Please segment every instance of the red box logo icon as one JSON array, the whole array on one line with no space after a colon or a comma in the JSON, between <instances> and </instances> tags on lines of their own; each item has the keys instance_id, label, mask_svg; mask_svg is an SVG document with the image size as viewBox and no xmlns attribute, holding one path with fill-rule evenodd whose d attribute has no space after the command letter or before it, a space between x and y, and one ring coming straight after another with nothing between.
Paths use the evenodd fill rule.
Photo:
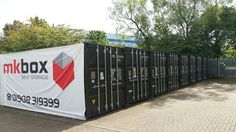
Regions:
<instances>
[{"instance_id":1,"label":"red box logo icon","mask_svg":"<svg viewBox=\"0 0 236 132\"><path fill-rule=\"evenodd\" d=\"M63 52L61 53L53 60L53 80L59 85L62 90L65 90L68 85L74 80L74 62L73 58L66 54L66 53Z\"/></svg>"}]
</instances>

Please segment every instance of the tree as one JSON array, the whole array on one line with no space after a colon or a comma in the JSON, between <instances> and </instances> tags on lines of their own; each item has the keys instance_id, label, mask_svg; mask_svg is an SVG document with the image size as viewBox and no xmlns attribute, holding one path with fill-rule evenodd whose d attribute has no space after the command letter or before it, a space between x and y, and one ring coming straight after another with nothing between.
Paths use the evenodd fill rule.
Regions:
<instances>
[{"instance_id":1,"label":"tree","mask_svg":"<svg viewBox=\"0 0 236 132\"><path fill-rule=\"evenodd\" d=\"M221 24L227 35L227 40L226 45L227 43L227 48L231 48L236 49L236 9L232 7L222 7L222 11L219 15L219 17L221 20Z\"/></svg>"},{"instance_id":2,"label":"tree","mask_svg":"<svg viewBox=\"0 0 236 132\"><path fill-rule=\"evenodd\" d=\"M218 6L220 4L222 5L231 3L233 1L231 0L220 0L218 3L218 0L171 0L168 5L167 5L170 10L171 14L170 13L171 27L173 31L178 33L182 36L184 40L188 39L190 37L190 33L195 23L198 23L199 19L200 21L202 17L209 13L213 13L218 10L215 10ZM155 0L157 1L159 0Z\"/></svg>"},{"instance_id":3,"label":"tree","mask_svg":"<svg viewBox=\"0 0 236 132\"><path fill-rule=\"evenodd\" d=\"M132 31L140 41L140 45L145 48L152 49L150 48L158 49L162 49L163 43L171 43L166 38L177 39L173 41L176 42L181 40L179 39L185 40L189 37L189 33L194 21L199 17L201 12L204 8L207 3L206 0L154 0L150 1L144 0L118 0L113 2L114 7L110 9L111 11L111 18L117 22L118 29L122 29L125 31Z\"/></svg>"},{"instance_id":4,"label":"tree","mask_svg":"<svg viewBox=\"0 0 236 132\"><path fill-rule=\"evenodd\" d=\"M52 25L52 26L47 23L46 20L38 18L39 17L33 17L35 18L30 18L27 23L24 23L16 20L12 22L14 23L12 24L6 24L4 28L3 27L4 34L3 41L5 41L1 43L1 47L3 47L3 50L7 52L21 51L25 50L42 48L58 46L72 44L80 42L82 38L82 33L78 30L74 29L70 29L70 28L63 25L60 25L56 26Z\"/></svg>"},{"instance_id":5,"label":"tree","mask_svg":"<svg viewBox=\"0 0 236 132\"><path fill-rule=\"evenodd\" d=\"M221 31L220 26L220 20L218 16L218 14L219 8L215 6L212 6L210 7L204 11L204 16L195 23L191 32L190 33L192 37L196 40L197 44L199 44L198 49L201 53L202 54L213 57L216 57L221 54L221 45L223 41L221 40L225 37L224 36Z\"/></svg>"},{"instance_id":6,"label":"tree","mask_svg":"<svg viewBox=\"0 0 236 132\"><path fill-rule=\"evenodd\" d=\"M92 30L91 32L90 30L86 37L86 41L85 42L93 43L98 44L105 45L109 45L109 43L107 39L107 36L105 32L101 31Z\"/></svg>"},{"instance_id":7,"label":"tree","mask_svg":"<svg viewBox=\"0 0 236 132\"><path fill-rule=\"evenodd\" d=\"M118 26L117 29L122 32L130 32L136 35L138 40L144 42L145 40L146 45L143 45L149 47L150 41L149 43L149 39L151 35L152 30L150 22L150 17L151 13L147 8L147 0L121 0L119 1L113 1L114 8L110 8L111 15L110 13L110 16L111 18L116 21Z\"/></svg>"},{"instance_id":8,"label":"tree","mask_svg":"<svg viewBox=\"0 0 236 132\"><path fill-rule=\"evenodd\" d=\"M0 36L0 53L4 52L3 51L3 47L4 43L3 38L4 37Z\"/></svg>"},{"instance_id":9,"label":"tree","mask_svg":"<svg viewBox=\"0 0 236 132\"><path fill-rule=\"evenodd\" d=\"M236 15L236 11L234 8L230 7L226 7L212 6L205 10L205 14L199 22L194 25L194 29L192 30L191 35L195 37L195 39L198 40L199 45L200 43L199 51L204 51L202 54L212 57L219 57L224 55L224 53L228 52L227 50L231 51L232 47L233 49L235 44L236 30L235 26L236 18L235 20Z\"/></svg>"},{"instance_id":10,"label":"tree","mask_svg":"<svg viewBox=\"0 0 236 132\"><path fill-rule=\"evenodd\" d=\"M110 9L112 13L110 17L118 23L118 29L122 29L126 31L133 31L136 37L138 38L140 47L162 51L179 53L196 54L217 57L223 55L224 48L226 43L233 42L235 37L236 38L232 32L232 28L226 30L221 21L222 17L220 12L218 12L218 7L221 7L222 5L229 4L233 0L222 0L218 2L218 0L158 0L153 0L149 1L145 0L117 0L113 2L114 6ZM234 37L230 37L229 33ZM225 14L230 14L229 11ZM234 25L232 22L230 25Z\"/></svg>"},{"instance_id":11,"label":"tree","mask_svg":"<svg viewBox=\"0 0 236 132\"><path fill-rule=\"evenodd\" d=\"M173 29L171 30L174 30L182 36L184 40L188 39L192 27L194 23L194 22L198 20L201 14L205 8L208 4L206 0L175 0L169 4L169 8L172 9L170 17L172 23L171 24Z\"/></svg>"}]
</instances>

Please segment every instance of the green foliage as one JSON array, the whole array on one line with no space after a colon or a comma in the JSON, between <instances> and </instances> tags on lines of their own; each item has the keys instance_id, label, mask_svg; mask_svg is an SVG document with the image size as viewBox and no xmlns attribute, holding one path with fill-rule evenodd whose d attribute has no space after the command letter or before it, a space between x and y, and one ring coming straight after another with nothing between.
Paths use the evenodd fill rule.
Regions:
<instances>
[{"instance_id":1,"label":"green foliage","mask_svg":"<svg viewBox=\"0 0 236 132\"><path fill-rule=\"evenodd\" d=\"M111 15L110 13L110 15L111 19L115 20L118 26L117 25L117 30L122 34L126 32L130 32L136 35L138 40L140 41L144 41L148 42L148 44L143 46L149 48L149 43L148 38L152 31L151 30L150 16L151 12L148 9L147 4L147 0L121 0L117 1L113 1L114 8L110 8Z\"/></svg>"},{"instance_id":2,"label":"green foliage","mask_svg":"<svg viewBox=\"0 0 236 132\"><path fill-rule=\"evenodd\" d=\"M236 48L236 36L235 38L236 34L236 9L232 7L222 7L221 12L219 15L219 17L221 21L221 25L222 29L226 32L224 32L226 35L227 43L229 47L227 48Z\"/></svg>"},{"instance_id":3,"label":"green foliage","mask_svg":"<svg viewBox=\"0 0 236 132\"><path fill-rule=\"evenodd\" d=\"M226 50L224 56L227 57L232 58L236 58L236 49L228 49L230 50Z\"/></svg>"},{"instance_id":4,"label":"green foliage","mask_svg":"<svg viewBox=\"0 0 236 132\"><path fill-rule=\"evenodd\" d=\"M236 10L235 8L227 7L212 6L207 9L206 8L205 14L200 21L194 25L192 32L191 30L191 35L195 37L195 40L199 40L198 41L200 45L200 50L204 50L206 52L203 54L206 54L211 57L217 57L224 56L225 51L234 48L235 43L236 31L234 26L236 26L235 24Z\"/></svg>"},{"instance_id":5,"label":"green foliage","mask_svg":"<svg viewBox=\"0 0 236 132\"><path fill-rule=\"evenodd\" d=\"M24 51L22 50L36 49L50 47L65 45L77 43L81 41L82 35L80 31L75 29L71 29L63 25L53 26L55 25L51 26L46 22L46 20L38 18L39 17L29 18L28 23L24 23L16 20L11 24L6 24L4 28L3 27L4 34L3 41L4 42L0 43L3 50L7 52Z\"/></svg>"},{"instance_id":6,"label":"green foliage","mask_svg":"<svg viewBox=\"0 0 236 132\"><path fill-rule=\"evenodd\" d=\"M115 43L117 44L113 44L111 45L115 47L119 47L122 48L126 46L122 43Z\"/></svg>"},{"instance_id":7,"label":"green foliage","mask_svg":"<svg viewBox=\"0 0 236 132\"><path fill-rule=\"evenodd\" d=\"M3 48L4 42L2 37L0 37L0 53L3 53Z\"/></svg>"},{"instance_id":8,"label":"green foliage","mask_svg":"<svg viewBox=\"0 0 236 132\"><path fill-rule=\"evenodd\" d=\"M232 3L232 0L223 0L217 3L217 1L199 0L151 0L151 2L144 0L115 0L111 9L111 18L117 22L118 28L128 32L133 31L133 32L137 38L139 47L147 49L152 49L160 51L178 53L195 54L213 57L219 57L223 55L225 50L232 49L236 49L236 12L234 7L227 7L222 5Z\"/></svg>"},{"instance_id":9,"label":"green foliage","mask_svg":"<svg viewBox=\"0 0 236 132\"><path fill-rule=\"evenodd\" d=\"M109 43L107 39L107 36L105 32L101 31L92 30L91 32L90 30L88 34L87 34L85 42L93 43L98 44L105 45L109 45Z\"/></svg>"}]
</instances>

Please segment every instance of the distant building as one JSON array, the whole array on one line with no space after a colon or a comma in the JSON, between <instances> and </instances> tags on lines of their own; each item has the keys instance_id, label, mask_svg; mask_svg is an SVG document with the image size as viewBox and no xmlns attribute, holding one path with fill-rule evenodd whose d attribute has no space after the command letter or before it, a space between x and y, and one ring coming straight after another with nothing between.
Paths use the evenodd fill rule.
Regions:
<instances>
[{"instance_id":1,"label":"distant building","mask_svg":"<svg viewBox=\"0 0 236 132\"><path fill-rule=\"evenodd\" d=\"M124 35L112 34L108 33L107 36L108 41L112 44L124 44L125 46L132 47L136 46L137 42L134 36Z\"/></svg>"},{"instance_id":2,"label":"distant building","mask_svg":"<svg viewBox=\"0 0 236 132\"><path fill-rule=\"evenodd\" d=\"M122 35L116 34L106 33L107 37L107 41L108 40L110 44L123 44L128 47L135 47L137 44L137 42L134 36L128 35ZM84 33L85 37L89 32L90 31L82 30L81 31L83 35ZM85 38L82 39L85 40Z\"/></svg>"}]
</instances>

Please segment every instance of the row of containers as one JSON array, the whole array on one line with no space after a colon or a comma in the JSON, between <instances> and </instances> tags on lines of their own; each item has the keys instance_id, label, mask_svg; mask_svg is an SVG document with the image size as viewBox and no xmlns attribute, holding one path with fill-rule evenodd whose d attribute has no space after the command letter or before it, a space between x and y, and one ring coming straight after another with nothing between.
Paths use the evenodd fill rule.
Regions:
<instances>
[{"instance_id":1,"label":"row of containers","mask_svg":"<svg viewBox=\"0 0 236 132\"><path fill-rule=\"evenodd\" d=\"M180 88L187 86L205 79L207 79L207 58L198 56L186 55L179 55L175 54L150 51L134 48L120 48L90 44L85 44L85 86L86 108L86 118L95 117L120 108L131 105L149 98L156 97Z\"/></svg>"},{"instance_id":2,"label":"row of containers","mask_svg":"<svg viewBox=\"0 0 236 132\"><path fill-rule=\"evenodd\" d=\"M0 54L0 105L38 112L62 116L72 118L85 120L89 118L96 117L115 110L132 105L150 98L159 96L172 91L192 84L202 80L207 79L208 75L207 71L208 59L203 57L188 55L179 55L175 54L150 51L134 48L121 48L84 43L44 49L5 54Z\"/></svg>"},{"instance_id":3,"label":"row of containers","mask_svg":"<svg viewBox=\"0 0 236 132\"><path fill-rule=\"evenodd\" d=\"M208 66L212 68L209 68L208 73L208 77L211 78L235 78L236 76L236 59L234 58L209 58L208 61Z\"/></svg>"}]
</instances>

